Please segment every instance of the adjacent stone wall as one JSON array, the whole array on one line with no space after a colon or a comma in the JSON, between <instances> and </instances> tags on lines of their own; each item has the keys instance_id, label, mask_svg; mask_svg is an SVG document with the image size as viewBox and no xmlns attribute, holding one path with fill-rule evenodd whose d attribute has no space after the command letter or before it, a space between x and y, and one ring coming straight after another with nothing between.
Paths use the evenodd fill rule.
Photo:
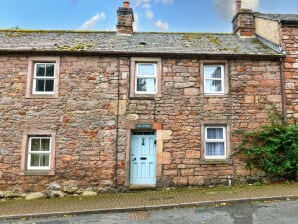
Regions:
<instances>
[{"instance_id":1,"label":"adjacent stone wall","mask_svg":"<svg viewBox=\"0 0 298 224\"><path fill-rule=\"evenodd\" d=\"M223 161L212 162L204 160L202 150L202 125L219 122L227 124L230 129L230 145L229 150L231 155L239 140L234 132L241 129L253 130L266 122L267 116L263 108L274 103L279 109L281 104L279 62L271 61L232 60L226 61L228 69L229 94L221 96L203 96L201 87L202 75L200 68L201 59L162 59L162 96L155 98L129 98L130 62L129 58L104 57L81 57L65 56L61 57L59 96L57 99L25 99L28 64L28 57L1 56L0 61L0 89L1 93L0 104L0 190L41 191L50 183L56 182L66 189L114 187L117 181L118 186L127 186L129 174L127 134L127 121L132 118L144 121L148 120L156 122L162 141L160 176L158 178L158 186L178 186L226 183L228 175L233 179L240 179L251 174L244 168L244 164L236 158ZM22 135L25 130L56 130L56 168L54 176L20 176L21 148ZM116 157L118 162L116 171Z\"/></svg>"},{"instance_id":2,"label":"adjacent stone wall","mask_svg":"<svg viewBox=\"0 0 298 224\"><path fill-rule=\"evenodd\" d=\"M285 83L286 105L287 115L289 118L294 117L295 120L298 121L298 43L298 27L296 26L286 27L288 26L280 26L280 31L281 43L282 47L286 54L283 67L284 67Z\"/></svg>"},{"instance_id":3,"label":"adjacent stone wall","mask_svg":"<svg viewBox=\"0 0 298 224\"><path fill-rule=\"evenodd\" d=\"M86 57L61 57L59 97L55 99L26 99L25 97L28 62L28 57L0 57L1 72L0 85L1 94L0 105L0 189L13 188L25 191L40 190L47 184L55 180L63 186L77 186L81 187L112 186L115 182L115 171L116 126L118 106L118 78L120 78L120 91L127 92L126 79L128 75L121 72L121 60L116 58ZM21 146L22 134L27 130L56 130L56 168L54 176L20 176Z\"/></svg>"}]
</instances>

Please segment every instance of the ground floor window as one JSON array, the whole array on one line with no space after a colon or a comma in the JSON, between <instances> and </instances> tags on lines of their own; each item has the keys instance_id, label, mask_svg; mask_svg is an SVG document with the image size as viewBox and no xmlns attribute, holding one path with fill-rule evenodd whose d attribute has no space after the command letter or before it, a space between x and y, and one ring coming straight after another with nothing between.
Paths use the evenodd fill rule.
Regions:
<instances>
[{"instance_id":1,"label":"ground floor window","mask_svg":"<svg viewBox=\"0 0 298 224\"><path fill-rule=\"evenodd\" d=\"M23 135L22 146L21 169L21 175L54 175L55 171L55 141L56 135L54 131L48 131L39 130L35 131L26 131Z\"/></svg>"},{"instance_id":2,"label":"ground floor window","mask_svg":"<svg viewBox=\"0 0 298 224\"><path fill-rule=\"evenodd\" d=\"M51 136L31 136L29 137L28 146L28 159L27 166L28 170L40 170L49 169L50 167L50 163L51 143Z\"/></svg>"},{"instance_id":3,"label":"ground floor window","mask_svg":"<svg viewBox=\"0 0 298 224\"><path fill-rule=\"evenodd\" d=\"M205 129L205 158L208 159L225 159L226 157L226 127L224 126L206 126Z\"/></svg>"}]
</instances>

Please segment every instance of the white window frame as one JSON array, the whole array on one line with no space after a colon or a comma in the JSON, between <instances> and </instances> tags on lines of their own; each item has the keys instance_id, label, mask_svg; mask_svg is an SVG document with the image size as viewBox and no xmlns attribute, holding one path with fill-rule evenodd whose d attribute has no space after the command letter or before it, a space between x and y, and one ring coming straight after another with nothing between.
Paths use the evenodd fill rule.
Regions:
<instances>
[{"instance_id":1,"label":"white window frame","mask_svg":"<svg viewBox=\"0 0 298 224\"><path fill-rule=\"evenodd\" d=\"M205 131L204 136L205 134L204 145L204 149L205 147L204 153L205 159L226 159L227 157L227 127L223 125L218 125L214 126L210 125L209 126L205 126ZM224 143L224 156L207 156L207 143ZM223 139L207 139L207 136L208 128L219 128L223 129Z\"/></svg>"},{"instance_id":2,"label":"white window frame","mask_svg":"<svg viewBox=\"0 0 298 224\"><path fill-rule=\"evenodd\" d=\"M204 94L211 95L221 95L225 93L225 65L221 64L203 64L204 82ZM221 78L206 78L205 69L205 67L221 67ZM212 80L216 81L220 80L221 82L221 91L213 91L207 92L207 88L206 81L208 80Z\"/></svg>"},{"instance_id":3,"label":"white window frame","mask_svg":"<svg viewBox=\"0 0 298 224\"><path fill-rule=\"evenodd\" d=\"M52 62L36 62L35 61L34 66L33 83L32 94L38 94L51 95L55 93L56 79L56 63ZM46 77L48 76L42 77L37 77L37 65L45 65L46 68L46 65L54 65L54 76L52 77ZM43 81L49 80L53 80L53 91L45 91L47 90L41 91L36 91L36 84L37 80L45 80Z\"/></svg>"},{"instance_id":4,"label":"white window frame","mask_svg":"<svg viewBox=\"0 0 298 224\"><path fill-rule=\"evenodd\" d=\"M44 136L40 135L42 136L29 136L28 143L28 155L27 166L27 170L50 170L51 164L51 159L52 141L52 136ZM39 140L45 139L49 139L50 141L49 147L49 151L31 151L31 145L32 139L41 139ZM49 156L49 165L47 166L31 166L31 155L34 154L48 154Z\"/></svg>"},{"instance_id":5,"label":"white window frame","mask_svg":"<svg viewBox=\"0 0 298 224\"><path fill-rule=\"evenodd\" d=\"M157 63L151 62L136 62L136 66L135 81L135 93L138 94L157 94L158 88L157 67ZM155 90L154 92L144 91L137 91L137 82L138 78L151 79L155 79ZM138 67L140 66L138 65L153 65L154 67L154 76L150 75L143 75L139 76L138 71L139 71Z\"/></svg>"}]
</instances>

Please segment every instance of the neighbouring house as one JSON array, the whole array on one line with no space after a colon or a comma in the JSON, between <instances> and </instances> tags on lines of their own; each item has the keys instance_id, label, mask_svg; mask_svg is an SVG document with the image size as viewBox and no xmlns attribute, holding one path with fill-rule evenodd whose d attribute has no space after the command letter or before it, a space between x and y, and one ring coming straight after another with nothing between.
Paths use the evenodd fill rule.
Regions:
<instances>
[{"instance_id":1,"label":"neighbouring house","mask_svg":"<svg viewBox=\"0 0 298 224\"><path fill-rule=\"evenodd\" d=\"M274 106L286 117L293 117L298 121L298 49L298 15L284 15L255 13L248 9L242 9L237 0L237 13L233 20L233 34L213 33L155 33L133 32L133 11L127 2L117 10L118 19L117 32L51 31L0 30L0 190L13 190L23 192L44 190L50 183L56 182L62 186L75 186L79 188L135 188L226 184L230 181L244 181L256 175L245 168L245 164L232 154L240 140L235 132L239 130L254 130L267 121L266 107Z\"/></svg>"}]
</instances>

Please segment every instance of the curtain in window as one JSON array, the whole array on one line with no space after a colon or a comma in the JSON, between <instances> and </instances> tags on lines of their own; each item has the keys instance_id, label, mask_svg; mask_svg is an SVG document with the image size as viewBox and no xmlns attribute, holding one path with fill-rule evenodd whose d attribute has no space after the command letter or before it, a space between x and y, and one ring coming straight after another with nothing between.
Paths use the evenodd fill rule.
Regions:
<instances>
[{"instance_id":1,"label":"curtain in window","mask_svg":"<svg viewBox=\"0 0 298 224\"><path fill-rule=\"evenodd\" d=\"M208 128L207 131L207 139L221 139L222 141L223 137L223 128Z\"/></svg>"},{"instance_id":2,"label":"curtain in window","mask_svg":"<svg viewBox=\"0 0 298 224\"><path fill-rule=\"evenodd\" d=\"M208 142L210 143L206 143L206 156L225 156L224 148L224 144L223 142L217 143L211 142L213 143Z\"/></svg>"},{"instance_id":3,"label":"curtain in window","mask_svg":"<svg viewBox=\"0 0 298 224\"><path fill-rule=\"evenodd\" d=\"M208 128L207 131L207 141L212 139L214 141L212 142L207 142L206 145L206 156L225 156L225 149L224 142L222 142L224 139L224 132L223 128ZM220 141L218 142L214 142L217 138Z\"/></svg>"}]
</instances>

